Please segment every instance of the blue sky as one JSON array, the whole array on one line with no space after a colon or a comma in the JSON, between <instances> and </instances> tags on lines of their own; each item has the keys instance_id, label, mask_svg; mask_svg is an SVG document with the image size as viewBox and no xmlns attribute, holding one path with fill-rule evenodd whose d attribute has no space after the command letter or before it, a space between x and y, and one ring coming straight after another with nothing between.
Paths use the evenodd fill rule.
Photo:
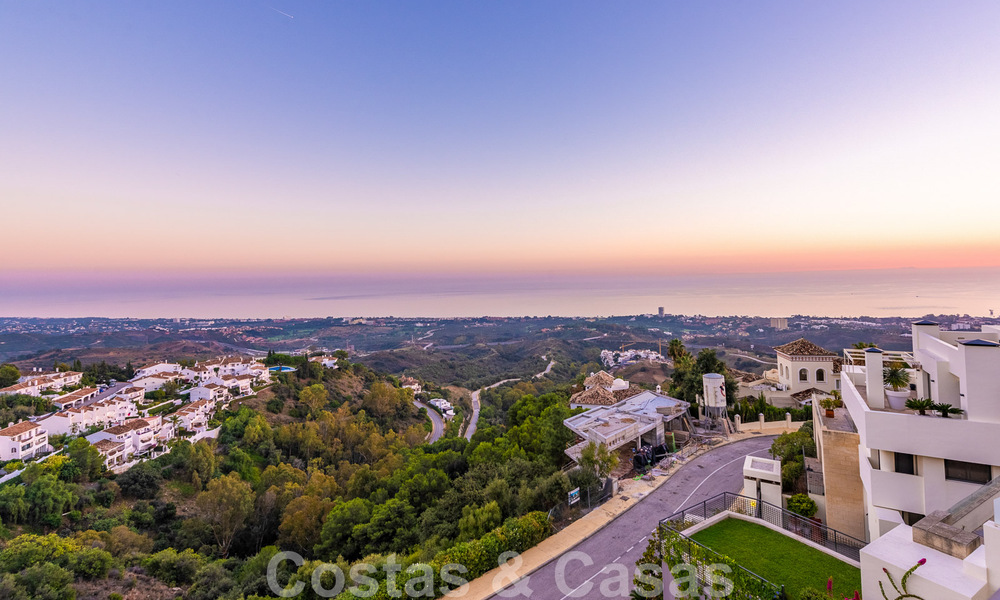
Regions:
<instances>
[{"instance_id":1,"label":"blue sky","mask_svg":"<svg viewBox=\"0 0 1000 600\"><path fill-rule=\"evenodd\" d=\"M15 269L54 273L76 260L94 270L156 272L306 269L328 272L522 272L752 270L1000 264L995 231L1000 140L1000 42L997 3L605 2L34 2L0 0L0 189L9 217L26 223L45 216L46 243L29 226L7 232L15 248L33 248L11 261ZM799 250L784 261L778 257L789 246ZM84 233L96 227L113 235Z\"/></svg>"}]
</instances>

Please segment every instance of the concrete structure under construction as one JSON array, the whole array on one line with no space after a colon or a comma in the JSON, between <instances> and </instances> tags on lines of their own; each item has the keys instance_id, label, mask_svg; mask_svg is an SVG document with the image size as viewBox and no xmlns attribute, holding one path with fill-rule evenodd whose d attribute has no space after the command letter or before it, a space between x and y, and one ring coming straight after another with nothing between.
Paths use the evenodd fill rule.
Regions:
<instances>
[{"instance_id":1,"label":"concrete structure under construction","mask_svg":"<svg viewBox=\"0 0 1000 600\"><path fill-rule=\"evenodd\" d=\"M565 451L572 459L577 460L583 448L589 443L604 444L610 451L634 443L638 449L642 444L657 445L665 442L667 432L684 429L683 418L690 405L686 402L655 392L646 390L613 405L596 407L564 420L564 424L583 440Z\"/></svg>"}]
</instances>

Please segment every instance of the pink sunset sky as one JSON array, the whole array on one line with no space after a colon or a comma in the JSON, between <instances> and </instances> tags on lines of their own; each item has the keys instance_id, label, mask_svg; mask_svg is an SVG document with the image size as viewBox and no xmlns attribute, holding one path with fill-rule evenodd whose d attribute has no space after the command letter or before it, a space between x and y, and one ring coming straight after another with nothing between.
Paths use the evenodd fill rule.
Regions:
<instances>
[{"instance_id":1,"label":"pink sunset sky","mask_svg":"<svg viewBox=\"0 0 1000 600\"><path fill-rule=\"evenodd\" d=\"M1000 4L983 2L956 6L905 2L808 5L791 2L696 4L506 3L288 3L272 10L227 3L96 4L82 13L73 3L6 3L0 13L0 76L0 188L4 219L4 275L9 282L57 281L68 273L117 278L251 273L521 275L732 273L1000 265L1000 110L1000 37L996 33Z\"/></svg>"}]
</instances>

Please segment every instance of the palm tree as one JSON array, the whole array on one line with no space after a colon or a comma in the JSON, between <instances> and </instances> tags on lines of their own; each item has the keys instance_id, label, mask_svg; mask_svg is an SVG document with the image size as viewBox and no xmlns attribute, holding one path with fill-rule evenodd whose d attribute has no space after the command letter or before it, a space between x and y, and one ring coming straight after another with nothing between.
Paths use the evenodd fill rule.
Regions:
<instances>
[{"instance_id":1,"label":"palm tree","mask_svg":"<svg viewBox=\"0 0 1000 600\"><path fill-rule=\"evenodd\" d=\"M957 415L959 414L963 414L965 411L952 405L947 403L943 403L941 404L936 404L933 406L934 410L938 410L943 418L949 418L953 414Z\"/></svg>"},{"instance_id":2,"label":"palm tree","mask_svg":"<svg viewBox=\"0 0 1000 600\"><path fill-rule=\"evenodd\" d=\"M926 411L935 409L936 405L932 400L920 398L922 399L908 399L905 404L906 408L919 411L919 415L926 415Z\"/></svg>"},{"instance_id":3,"label":"palm tree","mask_svg":"<svg viewBox=\"0 0 1000 600\"><path fill-rule=\"evenodd\" d=\"M678 359L687 353L682 340L677 338L670 339L668 346L668 356L674 361L680 360Z\"/></svg>"},{"instance_id":4,"label":"palm tree","mask_svg":"<svg viewBox=\"0 0 1000 600\"><path fill-rule=\"evenodd\" d=\"M897 392L909 387L910 383L909 375L902 363L895 362L884 368L883 373L884 383Z\"/></svg>"}]
</instances>

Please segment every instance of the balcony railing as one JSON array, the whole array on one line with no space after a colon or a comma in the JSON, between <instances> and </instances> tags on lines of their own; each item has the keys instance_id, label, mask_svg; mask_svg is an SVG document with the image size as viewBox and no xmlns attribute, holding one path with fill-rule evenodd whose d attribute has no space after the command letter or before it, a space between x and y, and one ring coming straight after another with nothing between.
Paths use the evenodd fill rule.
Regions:
<instances>
[{"instance_id":1,"label":"balcony railing","mask_svg":"<svg viewBox=\"0 0 1000 600\"><path fill-rule=\"evenodd\" d=\"M886 365L897 362L906 364L909 367L914 368L918 366L912 352L896 351L882 351L883 364ZM848 348L843 350L845 365L865 366L865 349Z\"/></svg>"}]
</instances>

